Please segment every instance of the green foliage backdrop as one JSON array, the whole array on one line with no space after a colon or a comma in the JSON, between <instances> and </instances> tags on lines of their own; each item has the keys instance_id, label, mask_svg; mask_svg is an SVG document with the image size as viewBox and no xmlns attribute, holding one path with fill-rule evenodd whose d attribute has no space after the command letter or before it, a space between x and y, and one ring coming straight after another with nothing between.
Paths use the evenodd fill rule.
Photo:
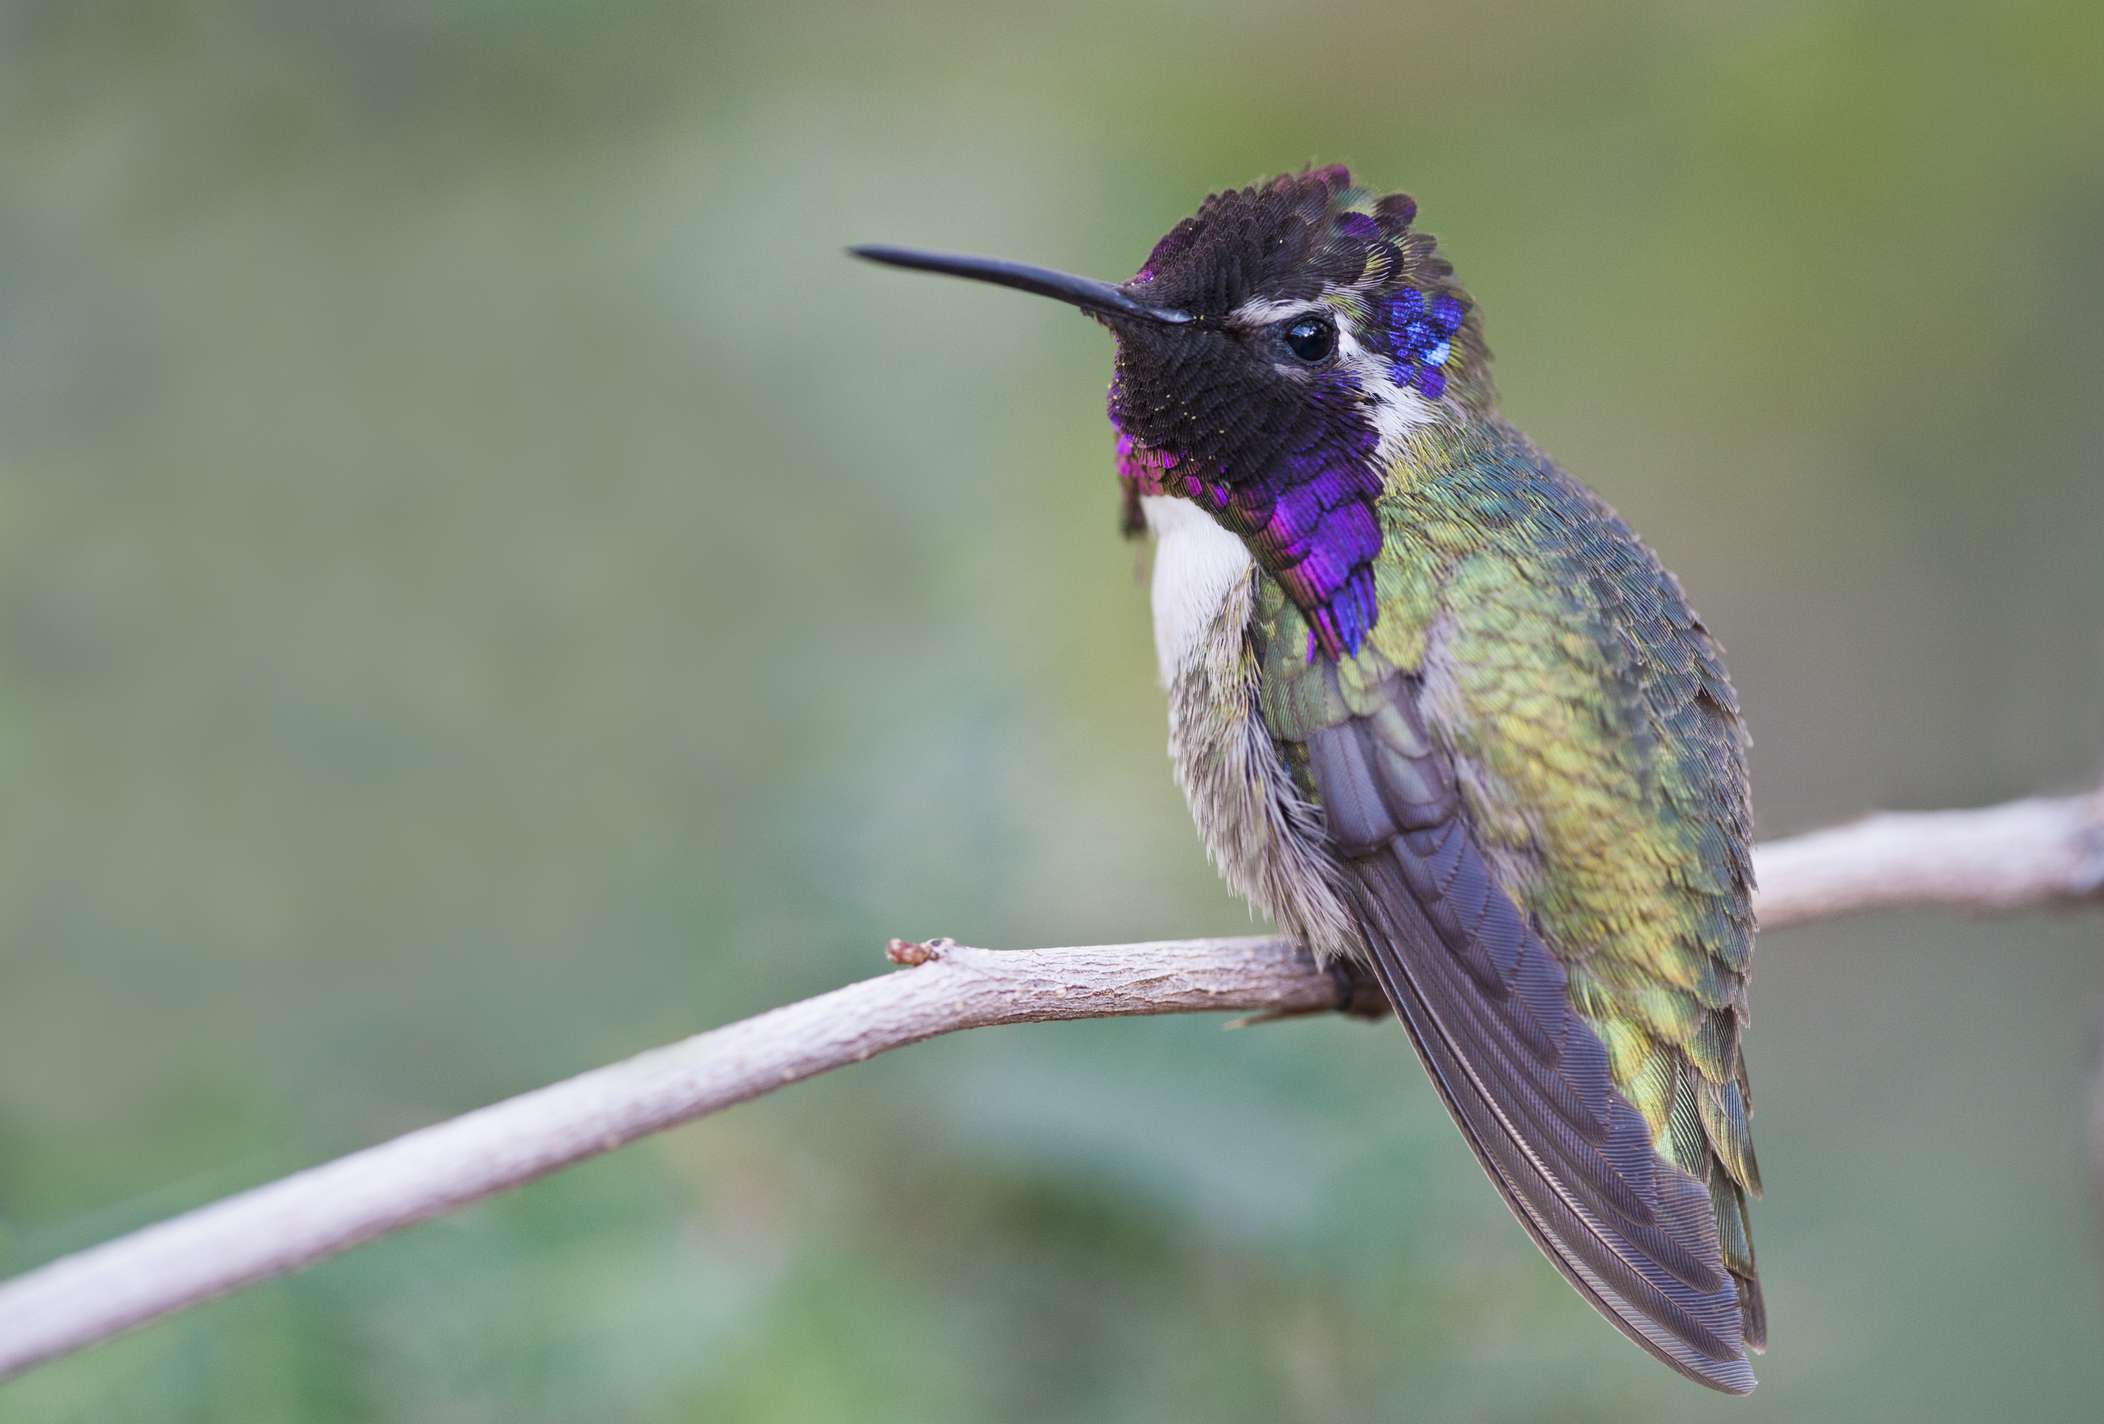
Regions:
<instances>
[{"instance_id":1,"label":"green foliage backdrop","mask_svg":"<svg viewBox=\"0 0 2104 1424\"><path fill-rule=\"evenodd\" d=\"M1485 308L1509 410L1647 531L1728 644L1756 736L1757 805L1768 834L1890 805L1960 804L2086 779L2104 746L2103 12L2085 0L1617 5L852 3L11 3L0 6L0 1270L10 1270L494 1097L877 970L886 935L947 933L1000 946L1238 929L1169 781L1135 549L1116 540L1101 333L1052 307L852 265L843 243L887 239L994 251L1119 277L1207 190L1323 158L1414 193ZM7 1420L1122 1420L2091 1418L2104 1391L2104 1295L2081 1169L2085 1037L2104 969L2098 919L1963 923L1924 915L1773 936L1759 953L1751 1050L1770 1198L1756 1218L1775 1341L1750 1404L1709 1399L1640 1358L1554 1279L1476 1173L1397 1032L1324 1022L1225 1036L1212 1021L1090 1024L963 1036L798 1089L37 1373L0 1393Z\"/></svg>"}]
</instances>

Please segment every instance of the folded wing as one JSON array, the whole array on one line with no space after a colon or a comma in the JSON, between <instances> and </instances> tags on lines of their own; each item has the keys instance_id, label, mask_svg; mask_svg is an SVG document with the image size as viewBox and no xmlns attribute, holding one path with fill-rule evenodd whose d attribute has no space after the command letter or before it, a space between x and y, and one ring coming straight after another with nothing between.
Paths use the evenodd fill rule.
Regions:
<instances>
[{"instance_id":1,"label":"folded wing","mask_svg":"<svg viewBox=\"0 0 2104 1424\"><path fill-rule=\"evenodd\" d=\"M1626 1335L1678 1371L1720 1390L1743 1394L1755 1383L1743 1351L1759 1311L1757 1287L1729 1267L1713 1186L1660 1152L1657 1129L1617 1087L1603 1039L1572 1004L1569 970L1498 881L1468 822L1453 760L1427 732L1418 679L1397 671L1378 688L1370 710L1309 731L1295 751L1343 861L1370 963L1468 1142L1512 1209L1553 1263ZM1331 679L1331 705L1339 705L1335 668L1319 658L1306 675ZM1705 1148L1702 1163L1722 1172Z\"/></svg>"}]
</instances>

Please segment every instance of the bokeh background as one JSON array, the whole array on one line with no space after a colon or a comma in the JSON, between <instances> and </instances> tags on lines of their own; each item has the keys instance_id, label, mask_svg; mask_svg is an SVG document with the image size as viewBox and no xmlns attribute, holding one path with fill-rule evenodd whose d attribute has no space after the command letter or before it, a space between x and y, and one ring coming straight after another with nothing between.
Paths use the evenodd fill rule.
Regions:
<instances>
[{"instance_id":1,"label":"bokeh background","mask_svg":"<svg viewBox=\"0 0 2104 1424\"><path fill-rule=\"evenodd\" d=\"M843 243L886 239L993 251L1120 277L1206 192L1320 158L1413 192L1486 311L1508 410L1649 534L1727 643L1752 722L1765 835L1870 809L1983 802L2091 780L2104 752L2104 12L2086 0L1628 5L717 3L9 3L0 14L0 1270L12 1270L496 1097L870 973L894 933L1017 946L1240 930L1170 783L1136 548L1116 539L1101 332L1051 305L851 264ZM1750 1404L1707 1397L1625 1346L1550 1273L1478 1175L1397 1031L1318 1021L1231 1035L1200 1019L1015 1029L943 1040L782 1094L39 1372L0 1392L7 1420L613 1420L2092 1419L2104 1390L2104 1297L2081 1160L2086 1039L2104 982L2104 918L1889 916L1764 940L1751 1051L1770 1196L1755 1219L1775 1338Z\"/></svg>"}]
</instances>

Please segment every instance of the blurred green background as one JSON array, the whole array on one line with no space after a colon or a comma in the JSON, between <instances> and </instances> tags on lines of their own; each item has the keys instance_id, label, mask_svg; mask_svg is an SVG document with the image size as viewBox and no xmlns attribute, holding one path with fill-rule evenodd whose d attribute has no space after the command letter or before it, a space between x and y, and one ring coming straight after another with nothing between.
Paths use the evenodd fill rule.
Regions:
<instances>
[{"instance_id":1,"label":"blurred green background","mask_svg":"<svg viewBox=\"0 0 2104 1424\"><path fill-rule=\"evenodd\" d=\"M1887 807L1979 802L2088 780L2104 747L2104 20L2092 2L1623 5L925 4L14 3L0 9L0 1262L9 1272L418 1124L869 973L894 933L1024 946L1241 929L1170 783L1136 548L1116 539L1101 332L1051 305L876 271L839 255L856 239L956 245L1121 276L1206 192L1321 158L1413 192L1486 311L1508 411L1647 531L1729 646L1751 719L1765 835ZM43 1370L0 1392L6 1420L1104 1420L2093 1418L2104 1389L2104 1295L2081 1169L2085 1040L2104 978L2104 919L1899 917L1772 935L1760 948L1752 1055L1770 1197L1755 1219L1775 1338L1750 1404L1705 1396L1620 1342L1542 1263L1478 1174L1397 1031L1322 1021L1225 1036L1207 1019L1018 1029L949 1039L816 1082Z\"/></svg>"}]
</instances>

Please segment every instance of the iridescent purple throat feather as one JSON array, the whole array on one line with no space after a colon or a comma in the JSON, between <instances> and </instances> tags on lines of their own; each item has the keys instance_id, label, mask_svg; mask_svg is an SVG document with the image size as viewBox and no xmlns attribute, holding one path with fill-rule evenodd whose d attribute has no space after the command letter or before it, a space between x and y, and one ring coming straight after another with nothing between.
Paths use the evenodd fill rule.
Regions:
<instances>
[{"instance_id":1,"label":"iridescent purple throat feather","mask_svg":"<svg viewBox=\"0 0 2104 1424\"><path fill-rule=\"evenodd\" d=\"M1373 200L1334 167L1287 177L1269 185L1219 194L1160 242L1133 282L1149 288L1149 298L1196 313L1194 326L1175 335L1119 326L1120 362L1108 399L1131 529L1141 494L1189 498L1246 541L1254 557L1307 616L1310 659L1320 650L1336 660L1357 654L1379 615L1372 569L1383 540L1374 506L1383 486L1376 416L1382 393L1362 388L1363 370L1336 368L1282 380L1261 354L1260 336L1236 315L1247 299L1325 304L1386 362L1377 379L1429 402L1443 400L1480 350L1467 305L1426 236L1409 229L1415 205L1401 195Z\"/></svg>"},{"instance_id":2,"label":"iridescent purple throat feather","mask_svg":"<svg viewBox=\"0 0 2104 1424\"><path fill-rule=\"evenodd\" d=\"M1294 454L1255 480L1233 485L1224 478L1207 479L1174 452L1151 450L1120 430L1116 442L1118 472L1133 494L1185 497L1209 511L1220 524L1246 539L1256 560L1310 617L1310 658L1318 646L1334 658L1355 655L1378 616L1372 566L1381 549L1381 535L1372 505L1382 486L1374 462L1377 443L1371 427L1353 423L1337 427L1347 438ZM1339 387L1356 391L1349 378L1338 378Z\"/></svg>"}]
</instances>

